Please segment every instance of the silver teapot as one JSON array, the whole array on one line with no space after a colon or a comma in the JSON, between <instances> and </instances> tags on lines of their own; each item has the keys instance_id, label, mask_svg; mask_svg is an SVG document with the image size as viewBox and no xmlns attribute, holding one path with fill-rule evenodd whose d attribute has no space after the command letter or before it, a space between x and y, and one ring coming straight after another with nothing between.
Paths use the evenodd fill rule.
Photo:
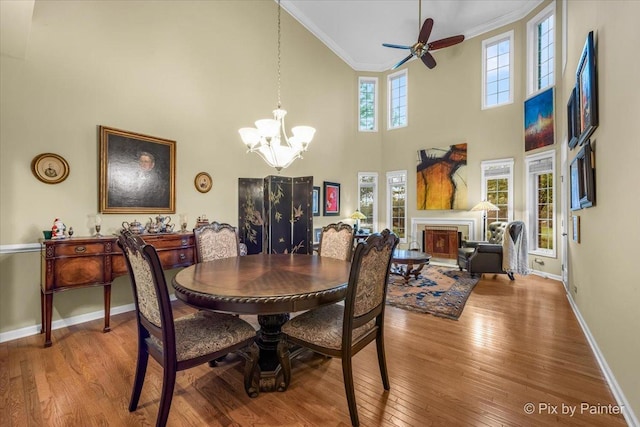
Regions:
<instances>
[{"instance_id":1,"label":"silver teapot","mask_svg":"<svg viewBox=\"0 0 640 427\"><path fill-rule=\"evenodd\" d=\"M141 223L134 219L132 222L123 221L122 226L124 230L129 230L131 233L136 234L142 234L145 230L145 228Z\"/></svg>"},{"instance_id":2,"label":"silver teapot","mask_svg":"<svg viewBox=\"0 0 640 427\"><path fill-rule=\"evenodd\" d=\"M164 232L171 232L173 229L173 224L171 224L171 217L169 216L163 216L160 214L156 217L156 221L155 223L157 227L157 232L163 233Z\"/></svg>"},{"instance_id":3,"label":"silver teapot","mask_svg":"<svg viewBox=\"0 0 640 427\"><path fill-rule=\"evenodd\" d=\"M146 228L145 228L148 233L159 233L160 231L160 227L158 223L153 221L153 220L150 216L149 218L149 222L147 223Z\"/></svg>"}]
</instances>

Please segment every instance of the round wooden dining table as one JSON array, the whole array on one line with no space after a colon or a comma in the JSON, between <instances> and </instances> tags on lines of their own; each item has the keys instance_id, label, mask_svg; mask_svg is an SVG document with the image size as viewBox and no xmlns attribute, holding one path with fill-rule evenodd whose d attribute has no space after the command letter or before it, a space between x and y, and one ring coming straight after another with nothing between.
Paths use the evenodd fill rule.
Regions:
<instances>
[{"instance_id":1,"label":"round wooden dining table","mask_svg":"<svg viewBox=\"0 0 640 427\"><path fill-rule=\"evenodd\" d=\"M347 261L311 255L279 254L256 254L195 264L184 269L175 275L172 282L176 297L187 304L197 308L229 312L239 314L257 314L260 327L256 336L256 342L260 350L260 391L276 391L280 369L277 357L277 345L281 338L281 327L290 317L289 313L306 310L339 301L345 297L351 264Z\"/></svg>"}]
</instances>

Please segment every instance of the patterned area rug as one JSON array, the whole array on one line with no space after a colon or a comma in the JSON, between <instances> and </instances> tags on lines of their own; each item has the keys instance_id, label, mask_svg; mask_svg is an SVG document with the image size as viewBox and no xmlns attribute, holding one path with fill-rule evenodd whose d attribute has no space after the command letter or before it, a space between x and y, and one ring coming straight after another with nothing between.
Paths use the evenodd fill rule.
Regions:
<instances>
[{"instance_id":1,"label":"patterned area rug","mask_svg":"<svg viewBox=\"0 0 640 427\"><path fill-rule=\"evenodd\" d=\"M472 290L479 281L479 277L474 278L467 272L454 268L431 265L427 265L422 271L417 280L413 277L406 286L401 276L391 275L387 296L387 304L409 310L427 313L456 320L458 319Z\"/></svg>"}]
</instances>

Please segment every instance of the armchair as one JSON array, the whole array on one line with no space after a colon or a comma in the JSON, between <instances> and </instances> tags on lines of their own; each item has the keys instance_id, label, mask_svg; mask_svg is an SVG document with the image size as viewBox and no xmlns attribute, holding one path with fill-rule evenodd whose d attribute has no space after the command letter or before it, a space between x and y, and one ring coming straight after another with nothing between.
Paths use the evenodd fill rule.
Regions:
<instances>
[{"instance_id":1,"label":"armchair","mask_svg":"<svg viewBox=\"0 0 640 427\"><path fill-rule=\"evenodd\" d=\"M458 251L458 265L461 271L465 268L470 274L484 273L507 274L510 280L514 280L513 272L503 270L503 239L508 222L495 221L489 224L489 240L486 242L468 241L463 243L462 247Z\"/></svg>"}]
</instances>

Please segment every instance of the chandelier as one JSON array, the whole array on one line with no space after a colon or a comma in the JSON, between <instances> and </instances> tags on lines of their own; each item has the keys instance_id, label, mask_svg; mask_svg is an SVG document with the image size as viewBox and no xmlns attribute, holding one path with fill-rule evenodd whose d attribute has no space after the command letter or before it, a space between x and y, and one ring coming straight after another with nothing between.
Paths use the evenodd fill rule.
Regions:
<instances>
[{"instance_id":1,"label":"chandelier","mask_svg":"<svg viewBox=\"0 0 640 427\"><path fill-rule=\"evenodd\" d=\"M302 152L306 151L315 133L315 128L307 126L297 126L292 128L292 137L287 137L284 118L288 112L281 108L280 89L281 73L280 69L281 57L281 11L280 0L278 0L277 29L277 94L278 100L277 107L273 112L273 119L262 119L255 122L255 128L239 128L239 133L249 152L257 153L269 165L279 171L291 165L295 159L302 158Z\"/></svg>"}]
</instances>

